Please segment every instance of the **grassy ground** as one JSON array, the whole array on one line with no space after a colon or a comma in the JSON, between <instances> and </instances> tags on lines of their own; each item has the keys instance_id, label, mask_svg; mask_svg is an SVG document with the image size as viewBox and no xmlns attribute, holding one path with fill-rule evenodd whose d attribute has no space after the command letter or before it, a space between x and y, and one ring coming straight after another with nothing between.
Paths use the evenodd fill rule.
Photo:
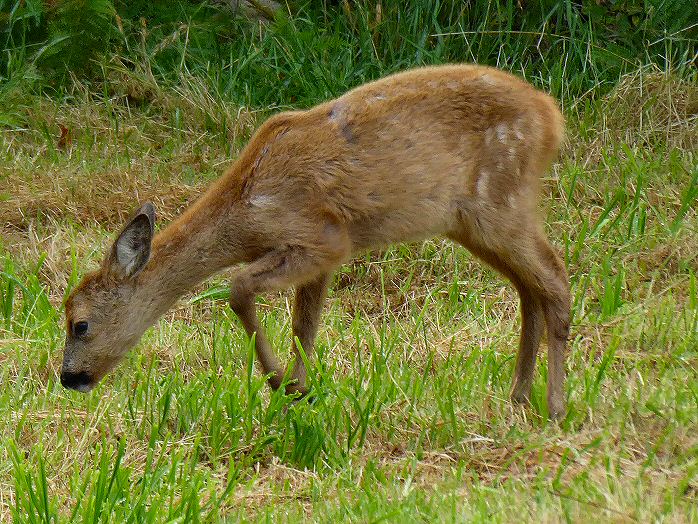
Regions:
<instances>
[{"instance_id":1,"label":"grassy ground","mask_svg":"<svg viewBox=\"0 0 698 524\"><path fill-rule=\"evenodd\" d=\"M568 371L569 414L560 424L548 422L544 407L546 358L542 351L530 409L517 407L507 400L519 327L517 298L513 288L459 247L438 239L418 245L402 245L355 260L336 275L324 315L312 377L316 401L312 405L269 392L254 366L250 343L220 296L223 274L182 300L144 339L119 370L88 396L64 390L58 380L64 332L61 302L66 291L97 264L113 233L140 200L153 199L164 223L187 205L239 150L264 115L227 103L191 76L182 76L176 91L144 78L120 77L116 65L112 83L97 93L76 81L62 103L36 97L26 103L24 127L1 133L0 147L0 384L0 521L37 522L293 521L306 516L319 521L639 521L698 521L698 169L696 123L698 100L695 77L683 80L647 67L627 76L603 100L579 99L568 109L570 141L542 190L549 235L564 253L572 283L574 317ZM269 336L279 349L290 346L289 293L260 298ZM136 96L147 96L150 104L131 107Z\"/></svg>"}]
</instances>

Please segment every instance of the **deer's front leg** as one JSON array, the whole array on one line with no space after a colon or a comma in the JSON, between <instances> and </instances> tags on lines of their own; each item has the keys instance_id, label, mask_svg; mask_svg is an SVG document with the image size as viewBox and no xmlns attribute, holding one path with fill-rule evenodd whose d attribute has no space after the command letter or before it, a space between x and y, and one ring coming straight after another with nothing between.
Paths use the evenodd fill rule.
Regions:
<instances>
[{"instance_id":1,"label":"deer's front leg","mask_svg":"<svg viewBox=\"0 0 698 524\"><path fill-rule=\"evenodd\" d=\"M298 340L307 358L313 356L314 341L319 325L323 305L330 276L330 273L324 273L313 280L297 287L296 291L292 322L293 330L293 342L292 346L294 358L292 377L295 381L286 388L290 392L299 392L304 395L307 391L306 384L306 368L296 341Z\"/></svg>"},{"instance_id":2,"label":"deer's front leg","mask_svg":"<svg viewBox=\"0 0 698 524\"><path fill-rule=\"evenodd\" d=\"M273 273L282 256L280 253L275 253L273 257L266 256L252 264L238 274L231 283L231 290L229 302L232 310L238 317L242 323L246 332L249 337L255 336L255 350L264 373L270 375L268 381L271 387L275 390L279 388L283 375L283 367L274 353L264 332L261 328L256 311L255 298L256 294L264 290L265 276Z\"/></svg>"},{"instance_id":3,"label":"deer's front leg","mask_svg":"<svg viewBox=\"0 0 698 524\"><path fill-rule=\"evenodd\" d=\"M262 329L256 312L255 297L258 293L280 290L297 283L303 283L299 289L309 286L308 291L300 293L302 304L312 303L317 311L313 313L312 318L318 317L326 284L326 273L339 261L333 257L322 256L329 251L311 250L306 247L294 246L272 251L253 262L236 275L231 285L230 306L240 319L249 337L255 336L255 349L264 373L269 375L269 384L275 390L280 387L284 374L284 369L271 347L267 338ZM294 333L301 340L301 344L311 346L318 320L309 323L303 320L296 321L297 315L294 315ZM293 375L300 380L302 361L298 355L296 360L299 376ZM318 299L317 288L321 279L323 291ZM303 391L303 389L290 387L290 391ZM302 367L303 377L306 370ZM298 334L295 327L299 328Z\"/></svg>"}]
</instances>

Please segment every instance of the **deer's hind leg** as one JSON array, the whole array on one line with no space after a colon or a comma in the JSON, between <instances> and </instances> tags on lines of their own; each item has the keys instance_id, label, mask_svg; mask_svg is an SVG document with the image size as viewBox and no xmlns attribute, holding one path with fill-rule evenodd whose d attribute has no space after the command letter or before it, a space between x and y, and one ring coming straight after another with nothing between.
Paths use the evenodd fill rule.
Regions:
<instances>
[{"instance_id":1,"label":"deer's hind leg","mask_svg":"<svg viewBox=\"0 0 698 524\"><path fill-rule=\"evenodd\" d=\"M531 217L510 217L506 220L499 214L489 222L486 215L472 221L463 220L462 230L449 235L512 281L520 295L522 326L512 389L512 398L519 402L526 402L530 397L537 352L545 324L548 334L548 409L551 416L556 418L564 414L565 353L570 321L570 304L568 279L563 263L540 230L538 223L531 224Z\"/></svg>"},{"instance_id":2,"label":"deer's hind leg","mask_svg":"<svg viewBox=\"0 0 698 524\"><path fill-rule=\"evenodd\" d=\"M522 323L511 395L513 400L519 403L528 403L532 385L537 354L544 329L544 316L542 306L537 293L530 288L517 274L511 266L493 250L475 242L467 235L454 235L452 239L460 243L476 256L510 280L517 290L520 298L520 313Z\"/></svg>"},{"instance_id":3,"label":"deer's hind leg","mask_svg":"<svg viewBox=\"0 0 698 524\"><path fill-rule=\"evenodd\" d=\"M537 272L532 272L528 277L538 286L546 322L548 351L548 389L547 393L548 411L553 418L563 417L565 413L564 384L565 380L565 364L571 317L571 301L568 276L563 261L551 246L546 238L542 234L534 239L535 248L530 254L532 259L537 265Z\"/></svg>"}]
</instances>

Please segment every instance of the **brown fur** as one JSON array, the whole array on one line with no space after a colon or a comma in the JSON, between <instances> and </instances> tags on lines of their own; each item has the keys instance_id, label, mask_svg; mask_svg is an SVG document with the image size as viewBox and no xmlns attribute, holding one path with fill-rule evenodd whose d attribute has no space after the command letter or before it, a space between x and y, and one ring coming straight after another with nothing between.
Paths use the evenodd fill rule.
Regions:
<instances>
[{"instance_id":1,"label":"brown fur","mask_svg":"<svg viewBox=\"0 0 698 524\"><path fill-rule=\"evenodd\" d=\"M98 274L87 277L65 305L69 324L79 317L90 322L90 333L80 341L68 333L64 372L89 374L93 383L103 376L150 325L193 285L222 269L243 261L249 264L232 281L230 303L250 336L256 334L256 350L272 387L279 388L285 370L273 352L259 324L255 309L255 294L295 286L297 291L292 332L310 357L329 277L336 268L358 251L442 234L460 243L511 280L521 296L522 331L512 394L517 402L529 399L536 355L545 324L549 334L548 405L553 417L564 413L564 363L569 324L569 289L564 265L545 238L536 209L539 179L556 155L563 136L563 119L553 100L517 77L491 68L469 65L418 68L358 87L339 98L305 111L283 113L271 118L260 128L233 166L186 212L152 240L152 255L141 271L130 277L119 277L112 252ZM295 359L289 389L305 392L305 369L294 341Z\"/></svg>"}]
</instances>

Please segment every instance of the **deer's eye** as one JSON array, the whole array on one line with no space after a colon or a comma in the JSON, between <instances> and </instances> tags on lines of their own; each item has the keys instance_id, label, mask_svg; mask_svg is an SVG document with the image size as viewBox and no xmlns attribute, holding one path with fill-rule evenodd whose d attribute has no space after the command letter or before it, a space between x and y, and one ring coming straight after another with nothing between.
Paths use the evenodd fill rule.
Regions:
<instances>
[{"instance_id":1,"label":"deer's eye","mask_svg":"<svg viewBox=\"0 0 698 524\"><path fill-rule=\"evenodd\" d=\"M79 321L74 324L74 335L78 337L85 335L88 329L88 322L84 321Z\"/></svg>"}]
</instances>

